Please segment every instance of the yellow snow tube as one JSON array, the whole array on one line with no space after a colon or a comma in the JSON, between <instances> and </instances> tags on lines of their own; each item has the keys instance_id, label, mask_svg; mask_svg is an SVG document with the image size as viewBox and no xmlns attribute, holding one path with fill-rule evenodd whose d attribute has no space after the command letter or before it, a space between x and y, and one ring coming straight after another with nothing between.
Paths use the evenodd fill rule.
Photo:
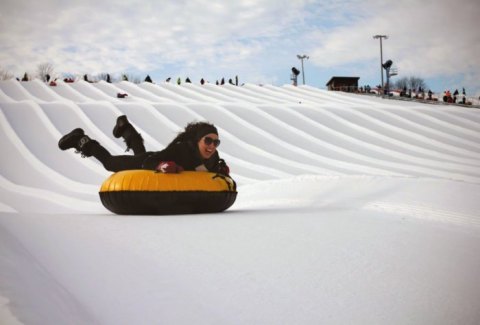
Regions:
<instances>
[{"instance_id":1,"label":"yellow snow tube","mask_svg":"<svg viewBox=\"0 0 480 325\"><path fill-rule=\"evenodd\" d=\"M235 201L237 195L235 182L230 177L214 173L186 171L176 174L164 174L149 170L128 170L114 173L102 184L99 194L103 205L112 212L118 214L147 215L181 214L194 213L205 213L220 212L229 208Z\"/></svg>"}]
</instances>

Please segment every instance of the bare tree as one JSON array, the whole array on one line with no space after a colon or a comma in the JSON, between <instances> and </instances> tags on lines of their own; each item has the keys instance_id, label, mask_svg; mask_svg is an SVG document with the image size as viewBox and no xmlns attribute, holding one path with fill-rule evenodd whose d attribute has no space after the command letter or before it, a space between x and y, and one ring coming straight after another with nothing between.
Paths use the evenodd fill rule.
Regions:
<instances>
[{"instance_id":1,"label":"bare tree","mask_svg":"<svg viewBox=\"0 0 480 325\"><path fill-rule=\"evenodd\" d=\"M395 88L400 89L408 89L409 87L409 81L407 77L403 77L399 79L395 82Z\"/></svg>"},{"instance_id":2,"label":"bare tree","mask_svg":"<svg viewBox=\"0 0 480 325\"><path fill-rule=\"evenodd\" d=\"M109 83L111 83L115 81L112 79L110 74L108 73L101 73L97 76L98 80L103 80Z\"/></svg>"},{"instance_id":3,"label":"bare tree","mask_svg":"<svg viewBox=\"0 0 480 325\"><path fill-rule=\"evenodd\" d=\"M420 86L423 90L424 89L428 88L426 83L422 78L413 76L409 76L411 77L405 77L398 79L395 83L395 87L398 89L408 89L417 90Z\"/></svg>"},{"instance_id":4,"label":"bare tree","mask_svg":"<svg viewBox=\"0 0 480 325\"><path fill-rule=\"evenodd\" d=\"M0 65L0 80L8 80L14 78L14 75L7 70L3 68Z\"/></svg>"},{"instance_id":5,"label":"bare tree","mask_svg":"<svg viewBox=\"0 0 480 325\"><path fill-rule=\"evenodd\" d=\"M47 62L48 63L43 63L38 65L37 68L37 73L41 80L45 82L48 82L52 76L54 72L54 69L52 64Z\"/></svg>"},{"instance_id":6,"label":"bare tree","mask_svg":"<svg viewBox=\"0 0 480 325\"><path fill-rule=\"evenodd\" d=\"M411 89L415 89L416 90L420 88L425 89L427 86L425 82L422 78L411 76L409 79L409 83L411 87Z\"/></svg>"}]
</instances>

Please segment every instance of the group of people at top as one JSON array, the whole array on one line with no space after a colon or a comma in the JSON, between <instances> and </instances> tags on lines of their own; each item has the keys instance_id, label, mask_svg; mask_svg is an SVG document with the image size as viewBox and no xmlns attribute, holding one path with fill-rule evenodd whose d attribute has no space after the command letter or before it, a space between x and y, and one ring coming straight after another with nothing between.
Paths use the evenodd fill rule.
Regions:
<instances>
[{"instance_id":1,"label":"group of people at top","mask_svg":"<svg viewBox=\"0 0 480 325\"><path fill-rule=\"evenodd\" d=\"M237 86L239 85L238 76L235 76L235 82L231 77L228 81L229 84ZM224 85L225 83L225 78L223 78L219 81L220 80L216 80L215 84L218 85ZM201 77L200 84L203 85L209 82L202 78ZM183 80L179 77L176 82L179 85L181 85L182 81ZM189 77L188 76L185 80L185 83L192 83ZM171 77L169 77L164 81L168 83L172 81Z\"/></svg>"},{"instance_id":2,"label":"group of people at top","mask_svg":"<svg viewBox=\"0 0 480 325\"><path fill-rule=\"evenodd\" d=\"M459 92L458 89L456 89L453 94L449 91L451 90L446 90L443 94L443 102L452 103L457 103L457 101L459 96ZM462 96L460 101L458 101L459 102L463 104L466 104L466 95L465 88L463 88L462 91Z\"/></svg>"},{"instance_id":3,"label":"group of people at top","mask_svg":"<svg viewBox=\"0 0 480 325\"><path fill-rule=\"evenodd\" d=\"M442 98L443 102L448 103L459 103L466 104L466 93L465 88L462 88L461 99L457 88L452 94L449 90L444 91ZM415 94L415 98L425 99L425 90L421 87L419 87ZM401 97L407 97L412 98L412 90L404 87L403 91L400 94ZM433 100L433 93L430 89L427 94L427 100Z\"/></svg>"}]
</instances>

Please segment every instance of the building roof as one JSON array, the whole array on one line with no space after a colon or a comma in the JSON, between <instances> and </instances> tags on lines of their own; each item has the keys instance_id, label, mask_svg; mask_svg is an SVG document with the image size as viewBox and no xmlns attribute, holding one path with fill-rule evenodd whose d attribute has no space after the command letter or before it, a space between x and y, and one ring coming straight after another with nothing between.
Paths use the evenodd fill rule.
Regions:
<instances>
[{"instance_id":1,"label":"building roof","mask_svg":"<svg viewBox=\"0 0 480 325\"><path fill-rule=\"evenodd\" d=\"M334 76L327 82L326 86L330 85L332 82L337 81L357 81L361 78L360 77L356 77L340 76Z\"/></svg>"}]
</instances>

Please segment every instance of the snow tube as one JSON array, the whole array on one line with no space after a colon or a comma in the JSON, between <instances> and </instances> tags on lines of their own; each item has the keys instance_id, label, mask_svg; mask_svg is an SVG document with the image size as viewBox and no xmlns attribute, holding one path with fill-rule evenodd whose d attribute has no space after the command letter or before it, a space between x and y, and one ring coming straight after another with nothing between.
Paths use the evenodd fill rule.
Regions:
<instances>
[{"instance_id":1,"label":"snow tube","mask_svg":"<svg viewBox=\"0 0 480 325\"><path fill-rule=\"evenodd\" d=\"M181 214L221 212L229 208L235 201L237 195L235 182L230 177L214 173L185 171L177 174L167 174L159 173L149 170L127 170L112 174L102 185L99 193L102 203L107 209L116 214L147 215Z\"/></svg>"}]
</instances>

